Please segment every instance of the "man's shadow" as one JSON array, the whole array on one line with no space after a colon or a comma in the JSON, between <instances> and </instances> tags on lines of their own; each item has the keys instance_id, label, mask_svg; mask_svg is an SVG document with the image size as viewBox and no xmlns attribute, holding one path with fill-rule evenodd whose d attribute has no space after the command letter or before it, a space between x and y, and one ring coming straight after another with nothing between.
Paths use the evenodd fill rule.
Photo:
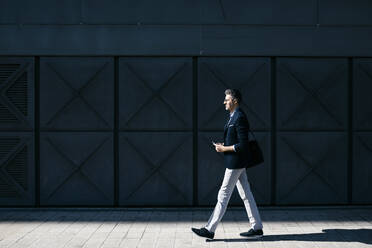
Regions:
<instances>
[{"instance_id":1,"label":"man's shadow","mask_svg":"<svg viewBox=\"0 0 372 248\"><path fill-rule=\"evenodd\" d=\"M249 239L245 238L229 239L219 239L207 240L207 242L216 242L220 241L229 242L238 242L271 241L281 241L285 240L292 241L303 241L320 242L324 241L331 242L358 242L368 244L372 244L372 229L323 229L321 233L297 234L291 234L269 235L265 235L259 239Z\"/></svg>"}]
</instances>

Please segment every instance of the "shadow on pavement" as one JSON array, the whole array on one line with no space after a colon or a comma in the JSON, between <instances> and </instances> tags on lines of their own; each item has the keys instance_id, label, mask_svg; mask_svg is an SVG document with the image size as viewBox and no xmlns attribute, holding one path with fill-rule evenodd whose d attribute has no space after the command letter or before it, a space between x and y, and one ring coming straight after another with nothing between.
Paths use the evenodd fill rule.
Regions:
<instances>
[{"instance_id":1,"label":"shadow on pavement","mask_svg":"<svg viewBox=\"0 0 372 248\"><path fill-rule=\"evenodd\" d=\"M295 234L266 235L259 239L249 239L245 238L229 239L219 239L207 240L207 242L217 242L221 241L226 242L254 242L261 241L259 242L282 241L298 241L321 242L323 241L328 242L358 242L366 244L372 244L372 229L323 229L321 233Z\"/></svg>"}]
</instances>

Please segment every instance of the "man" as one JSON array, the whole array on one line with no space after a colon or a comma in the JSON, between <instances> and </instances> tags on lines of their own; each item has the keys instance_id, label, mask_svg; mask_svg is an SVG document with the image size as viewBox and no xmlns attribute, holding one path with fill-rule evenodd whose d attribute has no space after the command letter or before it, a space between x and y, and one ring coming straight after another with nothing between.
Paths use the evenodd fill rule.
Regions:
<instances>
[{"instance_id":1,"label":"man","mask_svg":"<svg viewBox=\"0 0 372 248\"><path fill-rule=\"evenodd\" d=\"M259 213L247 179L246 171L246 167L249 162L248 140L249 124L246 116L239 106L241 99L241 93L235 89L227 89L225 92L225 99L224 101L225 109L230 112L230 117L224 129L224 143L213 143L216 151L224 153L224 162L226 168L222 185L218 193L217 203L213 212L206 226L202 228L192 228L193 233L213 240L215 231L226 210L227 206L235 185L236 185L240 196L244 203L247 214L252 228L246 232L240 233L240 235L249 238L257 238L263 236L263 227Z\"/></svg>"}]
</instances>

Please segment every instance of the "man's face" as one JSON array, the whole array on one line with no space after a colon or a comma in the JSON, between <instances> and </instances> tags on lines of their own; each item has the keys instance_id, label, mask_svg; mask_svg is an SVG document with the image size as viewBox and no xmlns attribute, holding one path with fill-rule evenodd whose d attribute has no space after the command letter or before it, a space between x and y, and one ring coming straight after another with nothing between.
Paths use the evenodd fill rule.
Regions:
<instances>
[{"instance_id":1,"label":"man's face","mask_svg":"<svg viewBox=\"0 0 372 248\"><path fill-rule=\"evenodd\" d=\"M230 111L234 109L236 104L234 103L237 101L233 100L233 99L231 95L225 95L224 103L225 107L226 110Z\"/></svg>"}]
</instances>

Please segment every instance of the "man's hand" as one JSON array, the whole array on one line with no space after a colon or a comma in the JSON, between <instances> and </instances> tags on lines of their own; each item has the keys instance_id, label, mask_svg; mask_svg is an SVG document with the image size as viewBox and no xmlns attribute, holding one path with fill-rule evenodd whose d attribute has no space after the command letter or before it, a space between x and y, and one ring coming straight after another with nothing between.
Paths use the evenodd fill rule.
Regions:
<instances>
[{"instance_id":1,"label":"man's hand","mask_svg":"<svg viewBox=\"0 0 372 248\"><path fill-rule=\"evenodd\" d=\"M215 146L215 150L218 152L225 152L225 148L222 143L216 143L214 144Z\"/></svg>"},{"instance_id":2,"label":"man's hand","mask_svg":"<svg viewBox=\"0 0 372 248\"><path fill-rule=\"evenodd\" d=\"M214 145L222 145L223 147L224 143L220 143L220 142L215 143L213 142Z\"/></svg>"},{"instance_id":3,"label":"man's hand","mask_svg":"<svg viewBox=\"0 0 372 248\"><path fill-rule=\"evenodd\" d=\"M213 142L214 147L215 145L215 150L218 152L235 152L234 147L233 145L229 146L224 146L224 143L215 143Z\"/></svg>"}]
</instances>

